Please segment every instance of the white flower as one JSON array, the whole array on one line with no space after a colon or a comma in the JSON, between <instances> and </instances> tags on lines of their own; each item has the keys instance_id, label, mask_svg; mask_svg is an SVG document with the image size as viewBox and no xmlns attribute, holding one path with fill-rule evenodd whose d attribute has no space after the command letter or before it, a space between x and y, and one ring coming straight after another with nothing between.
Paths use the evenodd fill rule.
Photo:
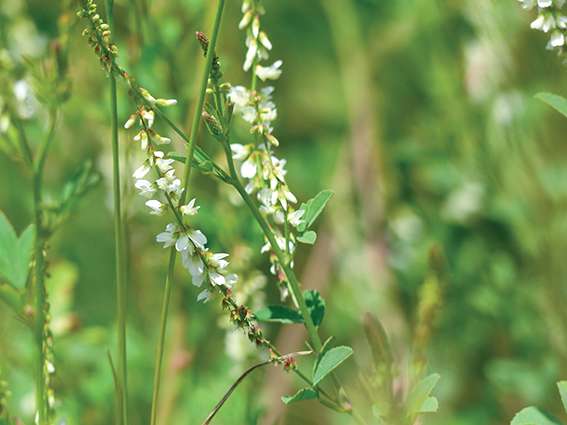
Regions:
<instances>
[{"instance_id":1,"label":"white flower","mask_svg":"<svg viewBox=\"0 0 567 425\"><path fill-rule=\"evenodd\" d=\"M257 15L256 15L253 21L252 26L252 34L254 38L258 38L259 33L260 29L260 17Z\"/></svg>"},{"instance_id":2,"label":"white flower","mask_svg":"<svg viewBox=\"0 0 567 425\"><path fill-rule=\"evenodd\" d=\"M546 33L555 27L555 19L551 13L541 13L529 26L533 29L542 31Z\"/></svg>"},{"instance_id":3,"label":"white flower","mask_svg":"<svg viewBox=\"0 0 567 425\"><path fill-rule=\"evenodd\" d=\"M200 249L204 249L207 242L207 238L206 237L201 231L197 230L194 230L189 233L189 237L195 245L196 247Z\"/></svg>"},{"instance_id":4,"label":"white flower","mask_svg":"<svg viewBox=\"0 0 567 425\"><path fill-rule=\"evenodd\" d=\"M231 144L231 148L232 154L234 159L240 161L245 159L250 153L250 149L249 145L245 146L241 144Z\"/></svg>"},{"instance_id":5,"label":"white flower","mask_svg":"<svg viewBox=\"0 0 567 425\"><path fill-rule=\"evenodd\" d=\"M237 282L238 281L238 277L236 274L232 273L225 276L225 285L229 288L233 287Z\"/></svg>"},{"instance_id":6,"label":"white flower","mask_svg":"<svg viewBox=\"0 0 567 425\"><path fill-rule=\"evenodd\" d=\"M211 295L210 291L205 289L206 290L204 290L198 294L197 298L197 302L202 302L204 303L209 301L211 297Z\"/></svg>"},{"instance_id":7,"label":"white flower","mask_svg":"<svg viewBox=\"0 0 567 425\"><path fill-rule=\"evenodd\" d=\"M128 129L132 127L136 121L137 115L138 114L134 113L132 114L131 114L126 122L125 121L124 128L127 129Z\"/></svg>"},{"instance_id":8,"label":"white flower","mask_svg":"<svg viewBox=\"0 0 567 425\"><path fill-rule=\"evenodd\" d=\"M229 100L233 103L238 107L242 107L247 105L250 100L250 93L245 87L241 86L235 86L230 88L228 95Z\"/></svg>"},{"instance_id":9,"label":"white flower","mask_svg":"<svg viewBox=\"0 0 567 425\"><path fill-rule=\"evenodd\" d=\"M144 204L151 210L150 213L154 215L162 215L165 209L165 205L163 204L158 200L149 200Z\"/></svg>"},{"instance_id":10,"label":"white flower","mask_svg":"<svg viewBox=\"0 0 567 425\"><path fill-rule=\"evenodd\" d=\"M173 106L177 104L177 100L175 99L158 99L154 102L159 106L163 106L165 107L169 106Z\"/></svg>"},{"instance_id":11,"label":"white flower","mask_svg":"<svg viewBox=\"0 0 567 425\"><path fill-rule=\"evenodd\" d=\"M256 40L250 40L248 43L248 48L245 61L243 67L243 71L248 71L251 67L256 57L258 50L258 48Z\"/></svg>"},{"instance_id":12,"label":"white flower","mask_svg":"<svg viewBox=\"0 0 567 425\"><path fill-rule=\"evenodd\" d=\"M565 45L565 37L564 35L561 31L557 30L551 34L550 45L550 46L555 47L560 47L564 45Z\"/></svg>"},{"instance_id":13,"label":"white flower","mask_svg":"<svg viewBox=\"0 0 567 425\"><path fill-rule=\"evenodd\" d=\"M142 119L145 121L147 127L150 128L152 127L155 119L155 114L152 110L142 109L141 114Z\"/></svg>"},{"instance_id":14,"label":"white flower","mask_svg":"<svg viewBox=\"0 0 567 425\"><path fill-rule=\"evenodd\" d=\"M172 246L176 243L176 238L175 234L177 231L177 225L171 223L166 226L166 231L159 233L156 237L156 241L163 244L163 248L167 248Z\"/></svg>"},{"instance_id":15,"label":"white flower","mask_svg":"<svg viewBox=\"0 0 567 425\"><path fill-rule=\"evenodd\" d=\"M261 32L259 35L259 40L264 47L268 50L271 50L272 48L272 44L270 40L268 38L265 32Z\"/></svg>"},{"instance_id":16,"label":"white flower","mask_svg":"<svg viewBox=\"0 0 567 425\"><path fill-rule=\"evenodd\" d=\"M281 75L282 71L280 68L284 61L278 60L268 67L266 67L259 65L256 66L256 75L263 81L269 80L274 80L278 79Z\"/></svg>"},{"instance_id":17,"label":"white flower","mask_svg":"<svg viewBox=\"0 0 567 425\"><path fill-rule=\"evenodd\" d=\"M135 181L135 186L141 196L147 197L151 197L154 192L155 192L155 188L151 182L147 180L143 179L140 179Z\"/></svg>"},{"instance_id":18,"label":"white flower","mask_svg":"<svg viewBox=\"0 0 567 425\"><path fill-rule=\"evenodd\" d=\"M245 12L238 26L240 30L244 29L246 27L250 24L251 21L253 16L252 11L249 10Z\"/></svg>"},{"instance_id":19,"label":"white flower","mask_svg":"<svg viewBox=\"0 0 567 425\"><path fill-rule=\"evenodd\" d=\"M157 144L169 144L171 143L171 139L167 137L166 137L159 135L161 134L155 133L154 137Z\"/></svg>"},{"instance_id":20,"label":"white flower","mask_svg":"<svg viewBox=\"0 0 567 425\"><path fill-rule=\"evenodd\" d=\"M141 94L147 101L151 103L155 103L156 99L149 93L149 91L144 88L140 87L139 90Z\"/></svg>"},{"instance_id":21,"label":"white flower","mask_svg":"<svg viewBox=\"0 0 567 425\"><path fill-rule=\"evenodd\" d=\"M157 158L156 160L156 164L159 169L162 173L167 173L170 169L171 171L172 167L171 164L175 161L172 159Z\"/></svg>"},{"instance_id":22,"label":"white flower","mask_svg":"<svg viewBox=\"0 0 567 425\"><path fill-rule=\"evenodd\" d=\"M140 146L142 150L146 151L148 144L148 136L146 131L145 130L141 130L134 136L133 140L137 142L140 142Z\"/></svg>"},{"instance_id":23,"label":"white flower","mask_svg":"<svg viewBox=\"0 0 567 425\"><path fill-rule=\"evenodd\" d=\"M221 286L225 285L226 281L224 276L216 272L212 271L209 274L210 281L213 286Z\"/></svg>"},{"instance_id":24,"label":"white flower","mask_svg":"<svg viewBox=\"0 0 567 425\"><path fill-rule=\"evenodd\" d=\"M292 226L297 227L302 223L302 217L304 216L305 212L302 208L293 212L288 215L288 221Z\"/></svg>"},{"instance_id":25,"label":"white flower","mask_svg":"<svg viewBox=\"0 0 567 425\"><path fill-rule=\"evenodd\" d=\"M136 179L142 179L145 175L146 177L147 173L151 170L151 168L145 161L143 164L134 171L133 176Z\"/></svg>"},{"instance_id":26,"label":"white flower","mask_svg":"<svg viewBox=\"0 0 567 425\"><path fill-rule=\"evenodd\" d=\"M243 178L253 178L256 174L257 170L257 166L253 158L249 157L242 165L240 171Z\"/></svg>"},{"instance_id":27,"label":"white flower","mask_svg":"<svg viewBox=\"0 0 567 425\"><path fill-rule=\"evenodd\" d=\"M188 250L190 244L190 240L188 236L185 234L181 234L177 239L175 243L175 247L178 252L182 252Z\"/></svg>"},{"instance_id":28,"label":"white flower","mask_svg":"<svg viewBox=\"0 0 567 425\"><path fill-rule=\"evenodd\" d=\"M197 214L200 207L195 205L196 201L195 197L186 205L180 206L180 210L183 216L184 215L193 216Z\"/></svg>"},{"instance_id":29,"label":"white flower","mask_svg":"<svg viewBox=\"0 0 567 425\"><path fill-rule=\"evenodd\" d=\"M538 7L543 8L551 7L553 2L552 0L537 0Z\"/></svg>"},{"instance_id":30,"label":"white flower","mask_svg":"<svg viewBox=\"0 0 567 425\"><path fill-rule=\"evenodd\" d=\"M209 261L210 266L214 268L220 269L224 269L228 266L229 262L225 259L230 255L226 253L216 253L218 254L213 254L211 259Z\"/></svg>"}]
</instances>

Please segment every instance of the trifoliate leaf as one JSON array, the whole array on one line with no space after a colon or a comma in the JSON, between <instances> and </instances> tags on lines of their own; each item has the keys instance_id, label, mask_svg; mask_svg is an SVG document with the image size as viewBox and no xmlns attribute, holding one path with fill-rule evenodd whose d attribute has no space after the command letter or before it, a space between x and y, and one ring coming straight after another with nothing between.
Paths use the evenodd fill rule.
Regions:
<instances>
[{"instance_id":1,"label":"trifoliate leaf","mask_svg":"<svg viewBox=\"0 0 567 425\"><path fill-rule=\"evenodd\" d=\"M567 412L567 381L561 381L557 383L562 403L565 411Z\"/></svg>"},{"instance_id":2,"label":"trifoliate leaf","mask_svg":"<svg viewBox=\"0 0 567 425\"><path fill-rule=\"evenodd\" d=\"M287 324L299 323L303 323L303 318L299 312L290 308L286 306L280 305L273 305L261 309L256 312L255 315L256 320L264 322L275 322Z\"/></svg>"},{"instance_id":3,"label":"trifoliate leaf","mask_svg":"<svg viewBox=\"0 0 567 425\"><path fill-rule=\"evenodd\" d=\"M8 220L4 214L0 211L0 276L4 278L15 287L20 289L24 287L26 283L29 271L29 267L33 252L34 232L34 227L31 225L26 228L19 238Z\"/></svg>"},{"instance_id":4,"label":"trifoliate leaf","mask_svg":"<svg viewBox=\"0 0 567 425\"><path fill-rule=\"evenodd\" d=\"M566 117L567 117L567 99L557 95L549 93L538 93L535 97L540 100L544 102Z\"/></svg>"},{"instance_id":5,"label":"trifoliate leaf","mask_svg":"<svg viewBox=\"0 0 567 425\"><path fill-rule=\"evenodd\" d=\"M406 406L406 410L409 416L413 416L422 412L422 408L427 401L430 395L440 378L440 374L431 374L420 381L413 387L408 396Z\"/></svg>"},{"instance_id":6,"label":"trifoliate leaf","mask_svg":"<svg viewBox=\"0 0 567 425\"><path fill-rule=\"evenodd\" d=\"M512 420L511 425L558 425L557 423L551 420L535 407L531 406L525 408L516 414Z\"/></svg>"},{"instance_id":7,"label":"trifoliate leaf","mask_svg":"<svg viewBox=\"0 0 567 425\"><path fill-rule=\"evenodd\" d=\"M312 231L313 230L309 230L297 237L297 240L302 243L312 245L316 242L317 236L316 232Z\"/></svg>"},{"instance_id":8,"label":"trifoliate leaf","mask_svg":"<svg viewBox=\"0 0 567 425\"><path fill-rule=\"evenodd\" d=\"M352 348L347 346L338 346L340 347L335 347L321 354L316 368L313 375L313 384L317 385L335 369L353 354Z\"/></svg>"},{"instance_id":9,"label":"trifoliate leaf","mask_svg":"<svg viewBox=\"0 0 567 425\"><path fill-rule=\"evenodd\" d=\"M308 388L303 388L295 394L291 396L284 396L281 398L284 404L288 405L289 404L300 401L316 399L318 398L318 394L315 390Z\"/></svg>"},{"instance_id":10,"label":"trifoliate leaf","mask_svg":"<svg viewBox=\"0 0 567 425\"><path fill-rule=\"evenodd\" d=\"M436 397L428 397L424 402L421 407L418 413L433 413L437 412L439 405L438 406L438 401Z\"/></svg>"},{"instance_id":11,"label":"trifoliate leaf","mask_svg":"<svg viewBox=\"0 0 567 425\"><path fill-rule=\"evenodd\" d=\"M330 198L333 196L334 192L327 190L323 190L313 198L305 203L301 205L300 209L304 210L305 212L302 218L302 221L298 227L299 232L304 232L305 230L310 228L319 215L321 214Z\"/></svg>"},{"instance_id":12,"label":"trifoliate leaf","mask_svg":"<svg viewBox=\"0 0 567 425\"><path fill-rule=\"evenodd\" d=\"M313 323L314 321L315 326L319 326L322 322L325 314L326 305L325 301L321 296L319 292L315 290L309 290L304 292L304 298L311 316Z\"/></svg>"}]
</instances>

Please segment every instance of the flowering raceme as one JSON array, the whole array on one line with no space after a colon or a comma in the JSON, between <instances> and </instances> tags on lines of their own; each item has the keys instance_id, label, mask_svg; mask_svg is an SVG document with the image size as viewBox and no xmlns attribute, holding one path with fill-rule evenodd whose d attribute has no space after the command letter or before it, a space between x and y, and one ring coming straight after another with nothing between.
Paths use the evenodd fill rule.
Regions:
<instances>
[{"instance_id":1,"label":"flowering raceme","mask_svg":"<svg viewBox=\"0 0 567 425\"><path fill-rule=\"evenodd\" d=\"M155 112L142 104L127 120L123 127L130 129L138 122L138 131L132 139L140 145L147 158L133 173L134 185L141 197L150 198L145 203L152 215L162 215L169 210L174 214L177 222L167 224L165 230L156 236L156 241L166 248L174 246L179 253L184 267L190 274L193 285L204 288L197 297L197 301L208 301L212 293L211 288L219 287L231 288L237 280L237 276L227 272L227 253L213 253L206 248L207 238L202 231L193 228L186 222L186 218L195 216L200 208L193 197L188 203L180 205L184 188L173 166L174 160L166 157L165 153L157 149L157 145L170 144L172 140L159 134L154 128ZM156 99L146 89L140 88L140 93L147 102L160 106L172 106L177 103L175 99ZM148 177L153 168L155 178Z\"/></svg>"},{"instance_id":2,"label":"flowering raceme","mask_svg":"<svg viewBox=\"0 0 567 425\"><path fill-rule=\"evenodd\" d=\"M567 42L567 16L563 15L561 12L566 0L519 0L523 8L530 10L536 7L538 12L538 16L530 25L532 29L538 30L550 34L550 39L547 45L548 50L558 49L561 54Z\"/></svg>"},{"instance_id":3,"label":"flowering raceme","mask_svg":"<svg viewBox=\"0 0 567 425\"><path fill-rule=\"evenodd\" d=\"M274 87L268 86L257 89L257 81L277 80L281 76L283 63L280 59L265 67L262 62L268 60L272 45L266 33L261 28L261 17L265 11L259 1L245 0L242 6L243 15L238 28L245 31L247 52L243 66L243 70L252 72L252 87L248 88L241 85L231 87L227 97L234 106L235 113L250 125L250 132L254 137L254 142L246 145L231 143L233 159L239 164L240 176L246 181L246 191L251 194L255 194L260 204L260 211L271 221L279 248L290 257L290 265L294 265L291 259L295 249L296 237L291 228L300 225L304 211L294 208L298 198L290 191L285 179L286 171L286 161L277 157L273 150L280 145L274 134L273 122L277 119L277 109L273 99ZM268 240L261 249L262 253L269 253L272 274L277 276L284 297L287 293L285 277L278 259L271 248Z\"/></svg>"}]
</instances>

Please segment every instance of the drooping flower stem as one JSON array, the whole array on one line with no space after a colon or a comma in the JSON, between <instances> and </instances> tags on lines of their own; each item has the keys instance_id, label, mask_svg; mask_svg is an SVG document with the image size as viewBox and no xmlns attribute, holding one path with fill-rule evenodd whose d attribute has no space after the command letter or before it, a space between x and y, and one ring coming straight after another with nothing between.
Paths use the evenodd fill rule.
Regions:
<instances>
[{"instance_id":1,"label":"drooping flower stem","mask_svg":"<svg viewBox=\"0 0 567 425\"><path fill-rule=\"evenodd\" d=\"M128 425L128 411L127 358L126 327L127 305L127 285L125 271L125 256L123 219L121 203L120 160L118 125L117 98L116 81L115 75L111 72L109 76L110 103L111 113L111 140L112 146L114 211L115 265L116 291L118 356L117 367L117 372L120 388L120 402L118 408L122 425ZM108 24L111 30L113 29L113 0L106 0L106 8Z\"/></svg>"},{"instance_id":2,"label":"drooping flower stem","mask_svg":"<svg viewBox=\"0 0 567 425\"><path fill-rule=\"evenodd\" d=\"M184 189L179 200L178 206L182 206L187 198L188 189L191 173L193 156L201 120L201 116L205 99L209 76L215 54L215 50L219 33L225 4L225 0L219 0L218 3L209 47L203 72L196 105L191 125L191 133L187 142L185 168L183 183ZM176 255L177 251L173 245L170 252L168 271L165 283L160 320L160 331L155 360L154 381L150 425L157 425L157 414L161 381L161 374L166 333L169 308L169 302L171 295Z\"/></svg>"}]
</instances>

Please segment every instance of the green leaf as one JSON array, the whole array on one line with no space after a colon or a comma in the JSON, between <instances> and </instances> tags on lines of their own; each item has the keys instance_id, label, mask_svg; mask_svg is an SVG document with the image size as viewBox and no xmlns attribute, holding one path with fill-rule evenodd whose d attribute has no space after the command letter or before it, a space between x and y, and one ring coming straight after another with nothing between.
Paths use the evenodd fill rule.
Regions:
<instances>
[{"instance_id":1,"label":"green leaf","mask_svg":"<svg viewBox=\"0 0 567 425\"><path fill-rule=\"evenodd\" d=\"M15 287L20 289L24 287L26 283L29 270L29 266L33 253L34 227L31 225L26 228L19 238L17 236L12 226L4 214L0 210L0 275Z\"/></svg>"},{"instance_id":2,"label":"green leaf","mask_svg":"<svg viewBox=\"0 0 567 425\"><path fill-rule=\"evenodd\" d=\"M435 397L430 396L425 400L420 409L418 413L433 413L437 412L438 408L439 407L437 398Z\"/></svg>"},{"instance_id":3,"label":"green leaf","mask_svg":"<svg viewBox=\"0 0 567 425\"><path fill-rule=\"evenodd\" d=\"M540 100L547 104L566 117L567 117L567 99L557 95L549 93L538 93L535 97Z\"/></svg>"},{"instance_id":4,"label":"green leaf","mask_svg":"<svg viewBox=\"0 0 567 425\"><path fill-rule=\"evenodd\" d=\"M527 407L522 410L516 414L511 423L511 425L558 425L556 422L552 421L540 411L535 407Z\"/></svg>"},{"instance_id":5,"label":"green leaf","mask_svg":"<svg viewBox=\"0 0 567 425\"><path fill-rule=\"evenodd\" d=\"M297 240L302 243L312 245L314 244L317 238L317 233L311 230L309 230L297 237Z\"/></svg>"},{"instance_id":6,"label":"green leaf","mask_svg":"<svg viewBox=\"0 0 567 425\"><path fill-rule=\"evenodd\" d=\"M313 375L313 384L317 385L335 369L353 354L352 348L347 346L341 346L330 349L322 354Z\"/></svg>"},{"instance_id":7,"label":"green leaf","mask_svg":"<svg viewBox=\"0 0 567 425\"><path fill-rule=\"evenodd\" d=\"M281 305L273 305L261 309L256 312L255 316L258 321L267 322L277 322L286 324L303 323L303 318L299 312L288 307Z\"/></svg>"},{"instance_id":8,"label":"green leaf","mask_svg":"<svg viewBox=\"0 0 567 425\"><path fill-rule=\"evenodd\" d=\"M300 208L305 211L304 215L303 215L301 224L298 227L298 229L301 233L310 228L319 215L321 214L330 198L333 196L334 192L329 190L323 190L313 198L306 203L302 204Z\"/></svg>"},{"instance_id":9,"label":"green leaf","mask_svg":"<svg viewBox=\"0 0 567 425\"><path fill-rule=\"evenodd\" d=\"M312 320L316 326L320 326L323 320L325 314L326 306L325 300L321 296L319 292L315 290L308 290L304 292L304 297L306 304L311 316Z\"/></svg>"},{"instance_id":10,"label":"green leaf","mask_svg":"<svg viewBox=\"0 0 567 425\"><path fill-rule=\"evenodd\" d=\"M284 396L281 398L284 404L288 405L294 402L316 399L318 398L318 393L314 390L310 388L303 388L295 394L291 396Z\"/></svg>"},{"instance_id":11,"label":"green leaf","mask_svg":"<svg viewBox=\"0 0 567 425\"><path fill-rule=\"evenodd\" d=\"M567 412L567 381L561 381L557 383L562 403L565 411Z\"/></svg>"},{"instance_id":12,"label":"green leaf","mask_svg":"<svg viewBox=\"0 0 567 425\"><path fill-rule=\"evenodd\" d=\"M440 379L440 375L435 373L426 377L417 383L412 389L408 396L406 404L406 409L409 416L412 416L422 412L422 408L428 404L427 400L431 397L429 396Z\"/></svg>"}]
</instances>

